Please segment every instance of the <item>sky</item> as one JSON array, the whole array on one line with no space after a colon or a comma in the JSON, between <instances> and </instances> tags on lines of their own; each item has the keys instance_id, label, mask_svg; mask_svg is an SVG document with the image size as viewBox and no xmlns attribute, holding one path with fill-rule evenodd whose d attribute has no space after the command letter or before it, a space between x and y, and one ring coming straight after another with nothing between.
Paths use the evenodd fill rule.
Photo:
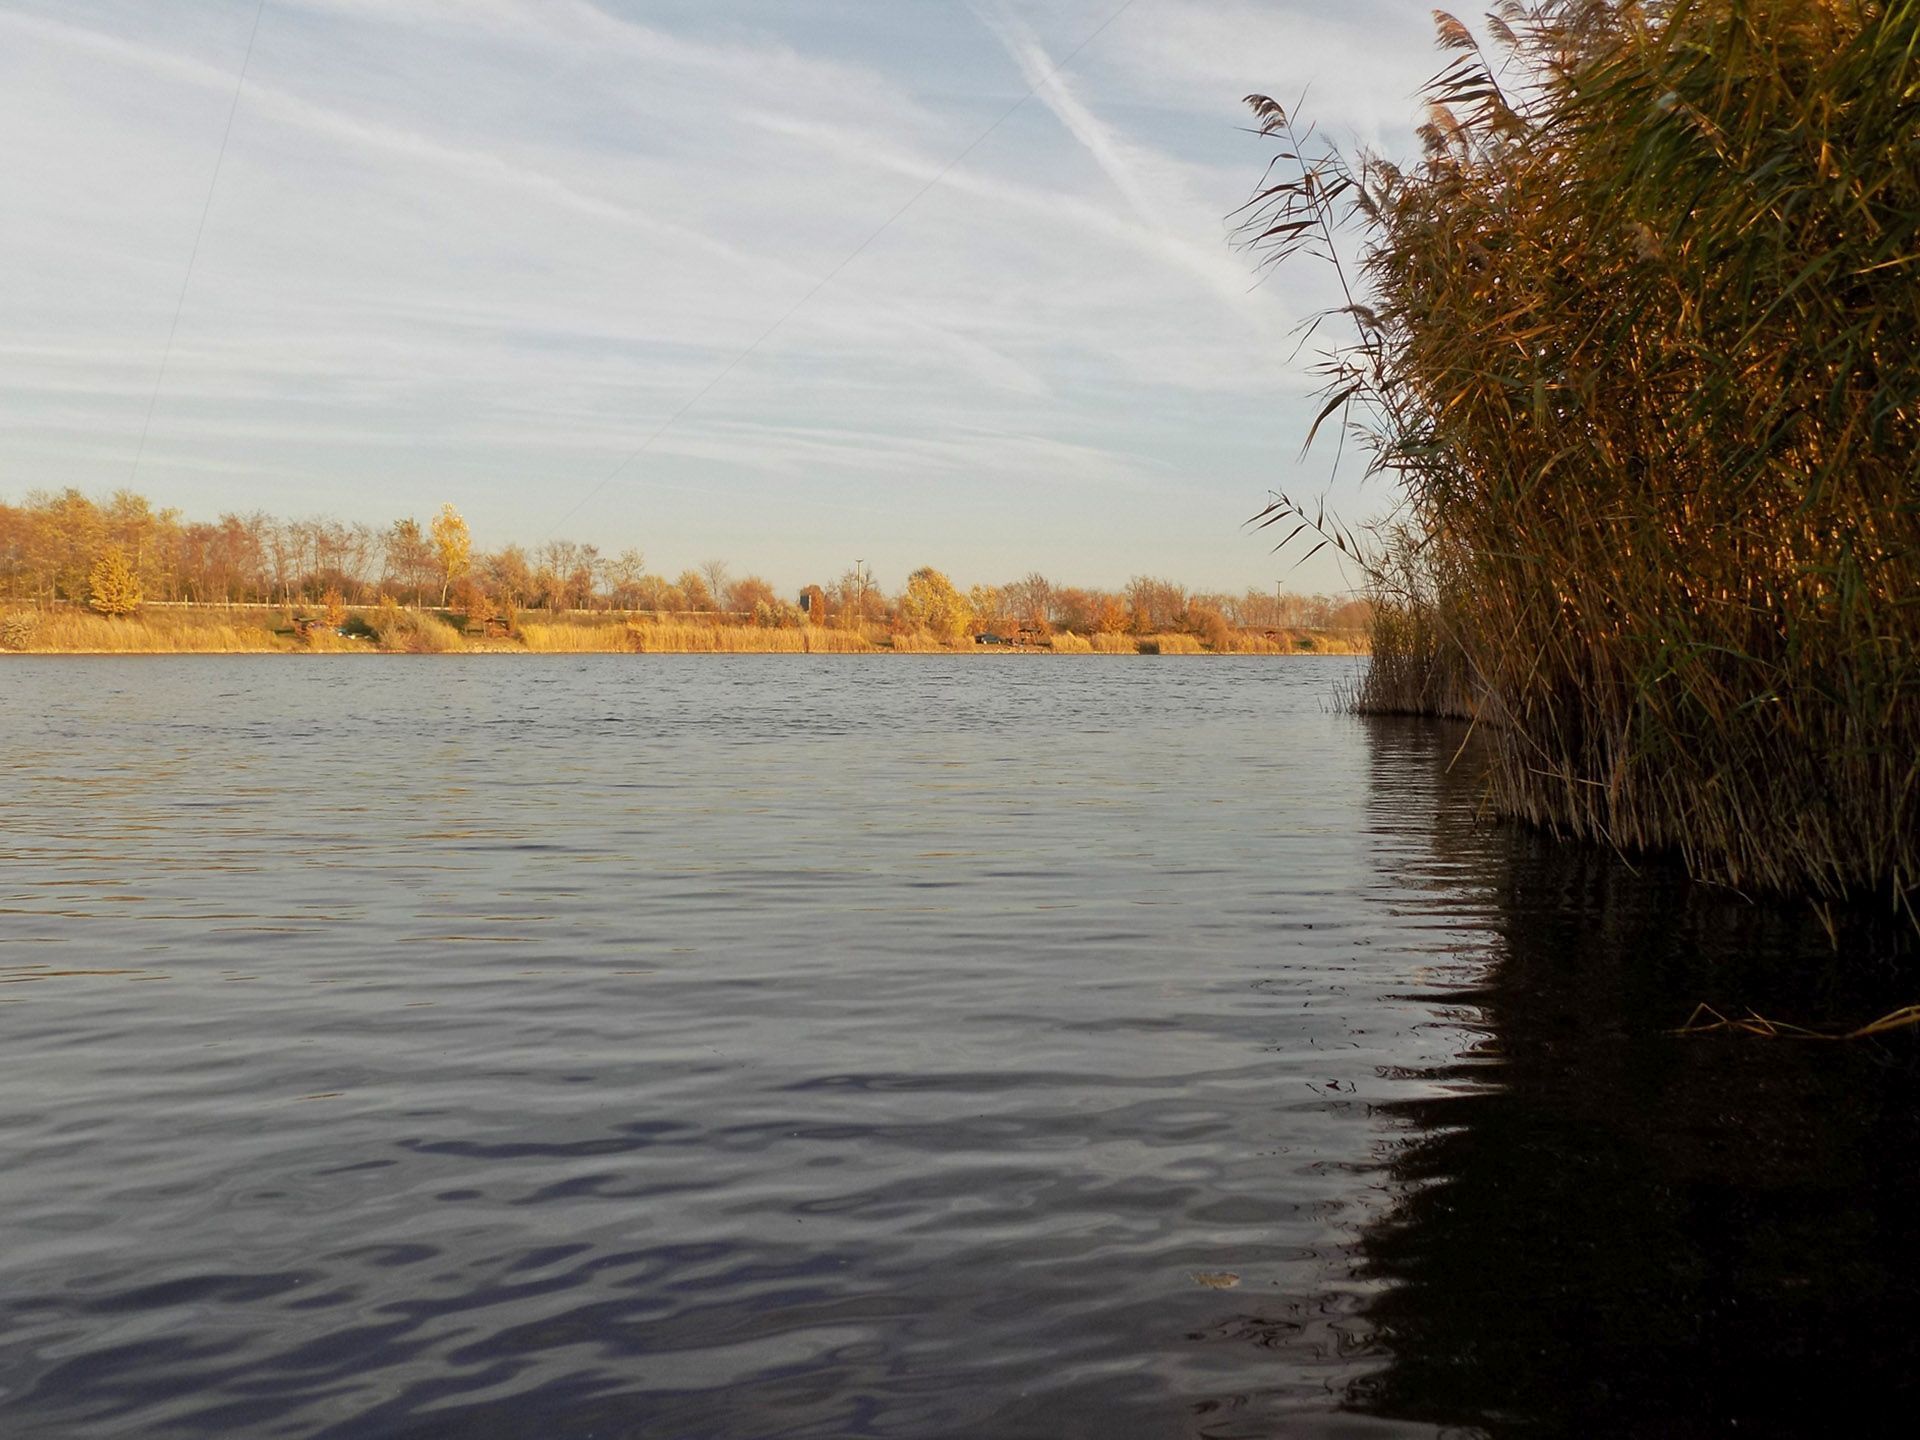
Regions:
<instances>
[{"instance_id":1,"label":"sky","mask_svg":"<svg viewBox=\"0 0 1920 1440\"><path fill-rule=\"evenodd\" d=\"M1426 4L1375 0L333 0L0 0L0 499L71 485L99 495L128 485L197 519L233 509L385 522L457 504L483 547L560 537L637 550L667 574L715 557L791 588L865 562L889 586L923 563L976 582L1040 571L1061 582L1109 586L1152 573L1205 589L1346 589L1330 550L1299 567L1242 524L1277 487L1361 522L1391 501L1387 482L1332 471L1332 446L1299 456L1314 411L1310 353L1292 359L1295 326L1330 300L1327 277L1309 266L1262 276L1230 243L1229 214L1249 196L1272 147L1247 131L1243 94L1307 95L1306 114L1341 144L1408 155L1420 84L1438 68Z\"/></svg>"}]
</instances>

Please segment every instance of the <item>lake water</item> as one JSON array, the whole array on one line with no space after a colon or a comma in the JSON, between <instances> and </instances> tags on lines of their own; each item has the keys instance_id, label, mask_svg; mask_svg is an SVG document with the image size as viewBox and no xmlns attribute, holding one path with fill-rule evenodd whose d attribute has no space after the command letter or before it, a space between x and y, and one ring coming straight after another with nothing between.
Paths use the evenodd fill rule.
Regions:
<instances>
[{"instance_id":1,"label":"lake water","mask_svg":"<svg viewBox=\"0 0 1920 1440\"><path fill-rule=\"evenodd\" d=\"M1341 659L611 657L8 659L0 674L0 1425L6 1437L1271 1436L1872 1433L1877 1405L1912 1401L1920 1353L1911 1307L1920 1249L1920 1090L1910 1038L1847 1047L1669 1035L1698 1000L1798 1019L1857 1020L1920 997L1910 970L1866 944L1837 965L1811 920L1480 821L1458 730L1340 714Z\"/></svg>"}]
</instances>

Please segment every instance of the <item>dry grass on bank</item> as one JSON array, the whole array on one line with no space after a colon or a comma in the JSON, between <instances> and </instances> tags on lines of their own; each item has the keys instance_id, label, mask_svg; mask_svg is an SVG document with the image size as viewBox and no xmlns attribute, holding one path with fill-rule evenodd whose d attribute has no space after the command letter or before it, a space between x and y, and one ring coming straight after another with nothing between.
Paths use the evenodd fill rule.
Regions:
<instances>
[{"instance_id":1,"label":"dry grass on bank","mask_svg":"<svg viewBox=\"0 0 1920 1440\"><path fill-rule=\"evenodd\" d=\"M112 618L77 609L11 612L6 618L10 647L29 653L252 653L297 649L291 638L277 635L266 618L242 619L224 611L147 612L131 617Z\"/></svg>"},{"instance_id":2,"label":"dry grass on bank","mask_svg":"<svg viewBox=\"0 0 1920 1440\"><path fill-rule=\"evenodd\" d=\"M322 627L316 627L293 648L324 654L367 653L375 648L370 638L352 635L343 635Z\"/></svg>"},{"instance_id":3,"label":"dry grass on bank","mask_svg":"<svg viewBox=\"0 0 1920 1440\"><path fill-rule=\"evenodd\" d=\"M924 654L945 653L961 647L951 645L924 631L893 633L887 637L888 648L898 653L909 653ZM979 649L968 636L962 643L969 650Z\"/></svg>"},{"instance_id":4,"label":"dry grass on bank","mask_svg":"<svg viewBox=\"0 0 1920 1440\"><path fill-rule=\"evenodd\" d=\"M1366 633L1355 631L1298 631L1285 630L1266 634L1236 633L1221 653L1252 655L1365 655L1369 653L1369 638Z\"/></svg>"},{"instance_id":5,"label":"dry grass on bank","mask_svg":"<svg viewBox=\"0 0 1920 1440\"><path fill-rule=\"evenodd\" d=\"M1129 634L1101 634L1084 635L1062 629L1051 634L1044 643L1056 654L1139 654L1139 639Z\"/></svg>"},{"instance_id":6,"label":"dry grass on bank","mask_svg":"<svg viewBox=\"0 0 1920 1440\"><path fill-rule=\"evenodd\" d=\"M77 607L0 609L0 649L36 653L468 653L805 653L1012 654L1006 647L977 646L970 637L949 644L925 631L891 633L875 625L858 632L813 626L774 628L633 616L616 612L521 621L513 638L483 640L467 636L457 614L392 606L360 607L348 612L341 632L317 623L301 636L287 611L262 607L149 607L133 617L111 619ZM1235 633L1217 653L1186 633L1078 635L1062 631L1040 648L1063 654L1136 655L1355 653L1350 636Z\"/></svg>"},{"instance_id":7,"label":"dry grass on bank","mask_svg":"<svg viewBox=\"0 0 1920 1440\"><path fill-rule=\"evenodd\" d=\"M517 640L526 650L536 653L625 653L635 649L624 626L579 623L568 621L522 622L518 628Z\"/></svg>"},{"instance_id":8,"label":"dry grass on bank","mask_svg":"<svg viewBox=\"0 0 1920 1440\"><path fill-rule=\"evenodd\" d=\"M1166 633L1140 637L1137 641L1138 654L1147 655L1195 655L1204 653L1200 641L1194 636L1177 633Z\"/></svg>"},{"instance_id":9,"label":"dry grass on bank","mask_svg":"<svg viewBox=\"0 0 1920 1440\"><path fill-rule=\"evenodd\" d=\"M775 628L676 621L633 620L612 614L604 619L576 618L520 624L517 639L527 651L535 653L866 653L877 646L864 634L816 627Z\"/></svg>"},{"instance_id":10,"label":"dry grass on bank","mask_svg":"<svg viewBox=\"0 0 1920 1440\"><path fill-rule=\"evenodd\" d=\"M744 626L711 626L698 623L641 623L630 627L628 648L640 653L863 653L875 649L873 643L860 633L815 627L767 628Z\"/></svg>"},{"instance_id":11,"label":"dry grass on bank","mask_svg":"<svg viewBox=\"0 0 1920 1440\"><path fill-rule=\"evenodd\" d=\"M462 633L449 621L432 612L411 610L392 605L385 605L373 609L352 612L352 617L372 633L381 649L399 653L436 654L462 651L468 648Z\"/></svg>"},{"instance_id":12,"label":"dry grass on bank","mask_svg":"<svg viewBox=\"0 0 1920 1440\"><path fill-rule=\"evenodd\" d=\"M1368 653L1368 636L1357 632L1306 632L1284 631L1268 633L1233 632L1222 644L1210 646L1186 633L1164 633L1142 637L1129 634L1096 634L1089 637L1060 631L1051 637L1050 646L1056 653L1177 655L1214 654L1257 656L1303 655L1363 655Z\"/></svg>"}]
</instances>

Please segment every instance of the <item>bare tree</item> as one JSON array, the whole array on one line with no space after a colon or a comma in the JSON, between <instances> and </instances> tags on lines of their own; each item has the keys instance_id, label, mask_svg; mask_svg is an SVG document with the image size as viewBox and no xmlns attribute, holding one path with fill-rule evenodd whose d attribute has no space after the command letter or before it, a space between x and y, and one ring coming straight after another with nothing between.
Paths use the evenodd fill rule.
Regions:
<instances>
[{"instance_id":1,"label":"bare tree","mask_svg":"<svg viewBox=\"0 0 1920 1440\"><path fill-rule=\"evenodd\" d=\"M675 583L684 608L695 611L709 611L715 608L715 599L704 576L698 570L687 570L680 575Z\"/></svg>"},{"instance_id":2,"label":"bare tree","mask_svg":"<svg viewBox=\"0 0 1920 1440\"><path fill-rule=\"evenodd\" d=\"M1046 626L1050 621L1052 610L1053 587L1045 577L1037 572L1031 572L1025 577L1002 587L1003 602L1009 614L1023 623L1036 626Z\"/></svg>"},{"instance_id":3,"label":"bare tree","mask_svg":"<svg viewBox=\"0 0 1920 1440\"><path fill-rule=\"evenodd\" d=\"M703 562L700 567L700 572L704 579L716 609L723 605L730 589L730 569L726 563L718 559L710 559Z\"/></svg>"},{"instance_id":4,"label":"bare tree","mask_svg":"<svg viewBox=\"0 0 1920 1440\"><path fill-rule=\"evenodd\" d=\"M617 557L605 563L604 572L610 606L619 609L633 609L639 606L641 582L644 576L644 560L640 551L634 548L626 548Z\"/></svg>"}]
</instances>

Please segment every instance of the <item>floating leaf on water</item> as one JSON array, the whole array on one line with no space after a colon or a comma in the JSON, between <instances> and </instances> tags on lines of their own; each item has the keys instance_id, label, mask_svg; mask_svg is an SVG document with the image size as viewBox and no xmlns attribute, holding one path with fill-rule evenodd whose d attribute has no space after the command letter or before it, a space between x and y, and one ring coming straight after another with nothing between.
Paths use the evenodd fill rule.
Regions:
<instances>
[{"instance_id":1,"label":"floating leaf on water","mask_svg":"<svg viewBox=\"0 0 1920 1440\"><path fill-rule=\"evenodd\" d=\"M1240 1276L1234 1272L1193 1272L1192 1279L1199 1285L1214 1289L1229 1289L1240 1285Z\"/></svg>"}]
</instances>

